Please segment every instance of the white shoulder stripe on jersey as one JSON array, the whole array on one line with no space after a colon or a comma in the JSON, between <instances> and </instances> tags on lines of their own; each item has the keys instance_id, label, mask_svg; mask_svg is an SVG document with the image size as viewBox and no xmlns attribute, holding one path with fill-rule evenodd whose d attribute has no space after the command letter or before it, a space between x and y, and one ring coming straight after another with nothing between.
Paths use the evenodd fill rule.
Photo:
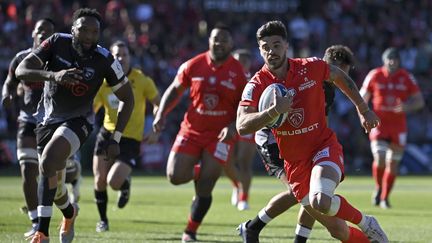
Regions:
<instances>
[{"instance_id":1,"label":"white shoulder stripe on jersey","mask_svg":"<svg viewBox=\"0 0 432 243\"><path fill-rule=\"evenodd\" d=\"M111 87L112 91L115 92L121 88L121 87L127 83L128 83L128 78L125 76L123 80L117 84Z\"/></svg>"},{"instance_id":2,"label":"white shoulder stripe on jersey","mask_svg":"<svg viewBox=\"0 0 432 243\"><path fill-rule=\"evenodd\" d=\"M31 53L31 55L32 55L38 59L42 66L43 64L44 66L44 63L41 58L36 55L35 53Z\"/></svg>"}]
</instances>

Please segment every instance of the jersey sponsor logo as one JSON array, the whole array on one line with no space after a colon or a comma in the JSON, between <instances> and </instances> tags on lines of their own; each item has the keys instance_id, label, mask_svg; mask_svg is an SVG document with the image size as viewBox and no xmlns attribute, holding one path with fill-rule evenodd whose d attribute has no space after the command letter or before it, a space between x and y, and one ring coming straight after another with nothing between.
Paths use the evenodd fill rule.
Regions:
<instances>
[{"instance_id":1,"label":"jersey sponsor logo","mask_svg":"<svg viewBox=\"0 0 432 243\"><path fill-rule=\"evenodd\" d=\"M303 124L304 120L304 109L302 108L296 108L298 109L293 109L288 115L288 120L291 125L296 128L298 128Z\"/></svg>"},{"instance_id":2,"label":"jersey sponsor logo","mask_svg":"<svg viewBox=\"0 0 432 243\"><path fill-rule=\"evenodd\" d=\"M124 75L121 64L115 59L111 66L112 69L116 75L117 79L119 79Z\"/></svg>"},{"instance_id":3,"label":"jersey sponsor logo","mask_svg":"<svg viewBox=\"0 0 432 243\"><path fill-rule=\"evenodd\" d=\"M253 91L255 88L255 84L251 83L247 83L242 93L242 100L252 100L253 92Z\"/></svg>"},{"instance_id":4,"label":"jersey sponsor logo","mask_svg":"<svg viewBox=\"0 0 432 243\"><path fill-rule=\"evenodd\" d=\"M330 156L329 149L329 147L327 147L322 150L317 152L313 158L313 162L315 162L322 158L326 158Z\"/></svg>"},{"instance_id":5,"label":"jersey sponsor logo","mask_svg":"<svg viewBox=\"0 0 432 243\"><path fill-rule=\"evenodd\" d=\"M293 130L288 131L284 130L279 130L275 133L279 136L290 136L304 134L312 131L318 128L318 123L316 123L309 126Z\"/></svg>"},{"instance_id":6,"label":"jersey sponsor logo","mask_svg":"<svg viewBox=\"0 0 432 243\"><path fill-rule=\"evenodd\" d=\"M221 81L221 85L227 87L228 89L235 90L236 88L237 87L233 84L231 79L229 80L225 80Z\"/></svg>"},{"instance_id":7,"label":"jersey sponsor logo","mask_svg":"<svg viewBox=\"0 0 432 243\"><path fill-rule=\"evenodd\" d=\"M308 80L307 76L306 78L305 76L304 81L306 81L299 86L299 91L304 91L302 90L308 89L312 87L316 84L316 81L314 80Z\"/></svg>"},{"instance_id":8,"label":"jersey sponsor logo","mask_svg":"<svg viewBox=\"0 0 432 243\"><path fill-rule=\"evenodd\" d=\"M83 75L85 79L85 80L89 81L90 80L94 77L95 70L92 68L88 67L84 67L83 69L84 75Z\"/></svg>"},{"instance_id":9,"label":"jersey sponsor logo","mask_svg":"<svg viewBox=\"0 0 432 243\"><path fill-rule=\"evenodd\" d=\"M195 110L198 114L202 115L215 116L223 116L227 114L229 112L225 111L216 111L208 110L204 110L200 108L198 108Z\"/></svg>"},{"instance_id":10,"label":"jersey sponsor logo","mask_svg":"<svg viewBox=\"0 0 432 243\"><path fill-rule=\"evenodd\" d=\"M89 88L89 87L87 84L80 82L76 84L66 83L62 83L61 85L66 88L70 90L74 96L81 96L85 95Z\"/></svg>"},{"instance_id":11,"label":"jersey sponsor logo","mask_svg":"<svg viewBox=\"0 0 432 243\"><path fill-rule=\"evenodd\" d=\"M203 98L206 109L213 110L218 105L219 101L219 96L215 94L204 94Z\"/></svg>"}]
</instances>

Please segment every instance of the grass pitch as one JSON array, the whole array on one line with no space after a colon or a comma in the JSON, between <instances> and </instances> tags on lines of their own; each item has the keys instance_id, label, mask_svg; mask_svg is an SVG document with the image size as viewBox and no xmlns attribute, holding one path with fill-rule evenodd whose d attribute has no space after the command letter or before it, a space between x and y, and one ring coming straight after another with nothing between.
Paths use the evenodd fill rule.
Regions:
<instances>
[{"instance_id":1,"label":"grass pitch","mask_svg":"<svg viewBox=\"0 0 432 243\"><path fill-rule=\"evenodd\" d=\"M83 181L81 188L80 212L75 225L76 234L74 242L180 242L180 237L185 226L193 193L193 183L180 186L170 185L164 177L146 176L134 176L132 182L132 193L130 203L122 210L115 209L117 194L109 189L108 215L110 222L110 231L105 233L95 233L95 225L98 220L98 214L93 198L92 177L86 176ZM432 242L432 176L416 177L398 177L391 199L393 208L389 210L383 210L370 206L370 199L373 183L370 177L347 177L336 192L344 195L350 202L367 214L375 215L388 235L391 242L409 243ZM213 204L198 232L198 239L202 242L242 242L235 230L238 224L248 219L253 218L272 196L284 189L281 183L275 179L267 176L254 177L250 198L251 210L240 212L230 205L231 186L228 180L223 177L219 180L213 195ZM19 209L24 203L21 186L21 179L17 176L0 176L0 242L24 242L23 233L29 228L29 221L26 215L22 214ZM263 231L260 239L262 243L292 242L295 229L298 205L270 223ZM322 226L316 223L309 242L313 243L324 242L336 242ZM58 209L54 208L54 214L50 228L50 233L51 242L58 242L58 226L62 215Z\"/></svg>"}]
</instances>

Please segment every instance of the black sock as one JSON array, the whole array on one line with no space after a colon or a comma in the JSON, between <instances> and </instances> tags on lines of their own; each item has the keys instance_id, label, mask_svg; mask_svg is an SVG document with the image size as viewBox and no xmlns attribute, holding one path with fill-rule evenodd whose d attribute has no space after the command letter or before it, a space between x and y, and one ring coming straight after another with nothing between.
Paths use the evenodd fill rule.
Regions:
<instances>
[{"instance_id":1,"label":"black sock","mask_svg":"<svg viewBox=\"0 0 432 243\"><path fill-rule=\"evenodd\" d=\"M99 213L101 221L108 222L107 215L107 206L108 198L107 191L96 191L96 190L94 191L95 195L95 199Z\"/></svg>"},{"instance_id":2,"label":"black sock","mask_svg":"<svg viewBox=\"0 0 432 243\"><path fill-rule=\"evenodd\" d=\"M126 178L124 182L120 188L121 192L122 191L130 189L130 182L128 178Z\"/></svg>"},{"instance_id":3,"label":"black sock","mask_svg":"<svg viewBox=\"0 0 432 243\"><path fill-rule=\"evenodd\" d=\"M208 211L211 205L212 200L212 196L208 197L205 197L195 196L195 198L191 206L191 219L196 222L201 222Z\"/></svg>"},{"instance_id":4,"label":"black sock","mask_svg":"<svg viewBox=\"0 0 432 243\"><path fill-rule=\"evenodd\" d=\"M294 243L306 243L308 238L298 235L296 235L294 241Z\"/></svg>"},{"instance_id":5,"label":"black sock","mask_svg":"<svg viewBox=\"0 0 432 243\"><path fill-rule=\"evenodd\" d=\"M259 232L266 226L266 223L265 223L257 216L246 225L248 229L249 229Z\"/></svg>"},{"instance_id":6,"label":"black sock","mask_svg":"<svg viewBox=\"0 0 432 243\"><path fill-rule=\"evenodd\" d=\"M74 209L71 203L69 203L69 204L66 208L62 209L61 210L63 214L64 217L69 219L73 217L74 211Z\"/></svg>"},{"instance_id":7,"label":"black sock","mask_svg":"<svg viewBox=\"0 0 432 243\"><path fill-rule=\"evenodd\" d=\"M41 175L41 176L38 187L38 199L39 203L37 203L41 206L52 207L57 188L50 189L49 186L49 178L45 176ZM39 216L39 222L38 231L42 232L43 233L47 236L49 236L49 227L51 216L51 215L43 217Z\"/></svg>"}]
</instances>

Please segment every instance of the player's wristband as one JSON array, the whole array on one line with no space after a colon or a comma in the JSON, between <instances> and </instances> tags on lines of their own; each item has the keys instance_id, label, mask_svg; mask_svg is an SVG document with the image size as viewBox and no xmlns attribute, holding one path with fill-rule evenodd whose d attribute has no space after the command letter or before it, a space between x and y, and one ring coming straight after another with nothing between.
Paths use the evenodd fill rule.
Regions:
<instances>
[{"instance_id":1,"label":"player's wristband","mask_svg":"<svg viewBox=\"0 0 432 243\"><path fill-rule=\"evenodd\" d=\"M122 135L122 133L118 131L114 131L113 134L112 139L118 143L120 142Z\"/></svg>"}]
</instances>

